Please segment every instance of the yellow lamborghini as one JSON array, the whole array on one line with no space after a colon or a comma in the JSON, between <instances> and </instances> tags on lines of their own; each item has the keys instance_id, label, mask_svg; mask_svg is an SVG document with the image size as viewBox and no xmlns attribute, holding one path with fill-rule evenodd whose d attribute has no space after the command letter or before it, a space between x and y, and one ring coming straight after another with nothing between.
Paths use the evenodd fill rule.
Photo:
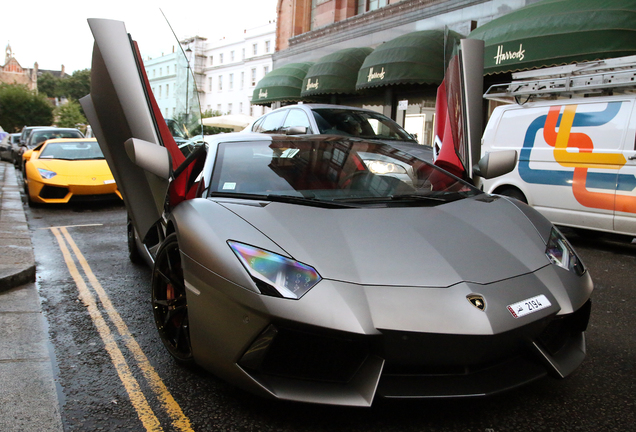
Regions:
<instances>
[{"instance_id":1,"label":"yellow lamborghini","mask_svg":"<svg viewBox=\"0 0 636 432\"><path fill-rule=\"evenodd\" d=\"M122 197L98 143L95 139L54 139L47 141L24 153L25 167L23 173L24 187L30 203L66 203L72 200L89 200L96 199Z\"/></svg>"}]
</instances>

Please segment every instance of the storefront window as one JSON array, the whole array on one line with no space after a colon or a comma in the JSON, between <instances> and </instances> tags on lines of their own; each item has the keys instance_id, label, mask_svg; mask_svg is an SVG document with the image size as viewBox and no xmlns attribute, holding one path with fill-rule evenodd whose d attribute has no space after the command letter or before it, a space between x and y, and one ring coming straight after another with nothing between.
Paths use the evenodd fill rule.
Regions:
<instances>
[{"instance_id":1,"label":"storefront window","mask_svg":"<svg viewBox=\"0 0 636 432\"><path fill-rule=\"evenodd\" d=\"M398 108L396 121L403 126L405 130L415 137L420 144L429 146L433 146L434 136L435 112L435 97L422 97L406 99L401 99L406 106L406 110Z\"/></svg>"}]
</instances>

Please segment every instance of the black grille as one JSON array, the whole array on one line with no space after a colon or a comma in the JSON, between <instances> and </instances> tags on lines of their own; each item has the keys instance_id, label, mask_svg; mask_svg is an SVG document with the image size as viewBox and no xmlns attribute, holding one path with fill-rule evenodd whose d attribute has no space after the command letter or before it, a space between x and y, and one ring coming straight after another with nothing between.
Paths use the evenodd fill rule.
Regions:
<instances>
[{"instance_id":1,"label":"black grille","mask_svg":"<svg viewBox=\"0 0 636 432\"><path fill-rule=\"evenodd\" d=\"M360 340L356 340L339 334L333 335L325 335L285 328L278 328L276 333L257 367L258 372L266 374L299 379L346 383L350 380L368 356L369 349L366 343ZM252 368L257 365L251 364Z\"/></svg>"},{"instance_id":2,"label":"black grille","mask_svg":"<svg viewBox=\"0 0 636 432\"><path fill-rule=\"evenodd\" d=\"M54 186L44 185L39 194L40 197L44 199L61 199L65 197L69 193L69 189L65 187L58 187Z\"/></svg>"},{"instance_id":3,"label":"black grille","mask_svg":"<svg viewBox=\"0 0 636 432\"><path fill-rule=\"evenodd\" d=\"M554 355L562 348L563 348L570 337L586 330L591 310L591 302L589 299L583 306L573 313L568 315L557 317L553 319L543 332L539 335L538 340L548 351L550 354Z\"/></svg>"}]
</instances>

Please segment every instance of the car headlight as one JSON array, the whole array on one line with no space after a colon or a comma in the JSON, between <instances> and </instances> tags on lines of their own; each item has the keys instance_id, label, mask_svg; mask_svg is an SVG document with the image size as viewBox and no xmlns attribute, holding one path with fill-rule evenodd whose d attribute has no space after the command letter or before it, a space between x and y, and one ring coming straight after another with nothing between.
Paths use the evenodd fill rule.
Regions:
<instances>
[{"instance_id":1,"label":"car headlight","mask_svg":"<svg viewBox=\"0 0 636 432\"><path fill-rule=\"evenodd\" d=\"M50 179L57 175L57 173L52 171L40 168L38 168L39 173L43 179Z\"/></svg>"},{"instance_id":2,"label":"car headlight","mask_svg":"<svg viewBox=\"0 0 636 432\"><path fill-rule=\"evenodd\" d=\"M562 234L557 229L553 227L551 231L550 237L546 247L546 255L551 262L556 265L567 270L572 271L579 276L585 273L585 268L582 262L578 257L571 246Z\"/></svg>"},{"instance_id":3,"label":"car headlight","mask_svg":"<svg viewBox=\"0 0 636 432\"><path fill-rule=\"evenodd\" d=\"M395 163L377 160L364 160L364 162L367 167L373 174L377 174L381 175L386 174L406 174L405 168Z\"/></svg>"},{"instance_id":4,"label":"car headlight","mask_svg":"<svg viewBox=\"0 0 636 432\"><path fill-rule=\"evenodd\" d=\"M314 268L283 256L251 246L233 241L227 242L256 283L262 294L293 299L299 299L322 279Z\"/></svg>"}]
</instances>

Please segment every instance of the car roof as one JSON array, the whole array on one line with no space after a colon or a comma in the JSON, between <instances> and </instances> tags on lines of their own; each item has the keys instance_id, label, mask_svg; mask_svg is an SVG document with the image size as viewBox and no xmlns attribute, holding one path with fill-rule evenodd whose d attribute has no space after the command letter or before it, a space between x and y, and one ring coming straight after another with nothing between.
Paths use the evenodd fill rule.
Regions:
<instances>
[{"instance_id":1,"label":"car roof","mask_svg":"<svg viewBox=\"0 0 636 432\"><path fill-rule=\"evenodd\" d=\"M95 138L57 138L53 139L47 140L44 142L48 143L53 142L95 142L98 140Z\"/></svg>"},{"instance_id":2,"label":"car roof","mask_svg":"<svg viewBox=\"0 0 636 432\"><path fill-rule=\"evenodd\" d=\"M347 106L345 105L327 104L303 103L302 104L288 105L285 106L272 111L272 112L285 109L294 108L307 108L308 110L319 109L342 109L360 111L375 113L377 114L377 112L366 108Z\"/></svg>"},{"instance_id":3,"label":"car roof","mask_svg":"<svg viewBox=\"0 0 636 432\"><path fill-rule=\"evenodd\" d=\"M56 131L80 131L76 128L64 128L56 127L50 126L52 127L38 127L36 132L53 130ZM32 131L35 132L36 130Z\"/></svg>"}]
</instances>

